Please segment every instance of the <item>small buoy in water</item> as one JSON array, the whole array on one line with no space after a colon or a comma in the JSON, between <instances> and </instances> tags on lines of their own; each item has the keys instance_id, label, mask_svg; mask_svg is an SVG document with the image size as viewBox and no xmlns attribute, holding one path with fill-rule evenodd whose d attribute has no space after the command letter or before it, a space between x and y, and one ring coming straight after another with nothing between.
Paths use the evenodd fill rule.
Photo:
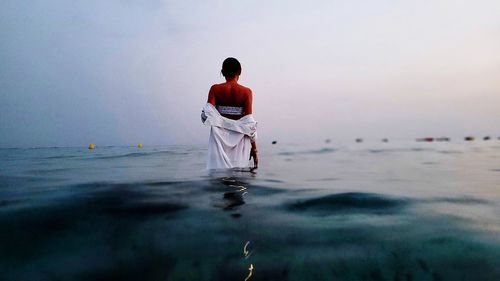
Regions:
<instances>
[{"instance_id":1,"label":"small buoy in water","mask_svg":"<svg viewBox=\"0 0 500 281\"><path fill-rule=\"evenodd\" d=\"M490 136L486 136L482 139L485 141L490 140Z\"/></svg>"},{"instance_id":2,"label":"small buoy in water","mask_svg":"<svg viewBox=\"0 0 500 281\"><path fill-rule=\"evenodd\" d=\"M472 136L467 136L463 139L466 141L473 141L474 139L474 137Z\"/></svg>"},{"instance_id":3,"label":"small buoy in water","mask_svg":"<svg viewBox=\"0 0 500 281\"><path fill-rule=\"evenodd\" d=\"M356 143L360 143L364 141L363 140L362 138L356 138L355 141Z\"/></svg>"},{"instance_id":4,"label":"small buoy in water","mask_svg":"<svg viewBox=\"0 0 500 281\"><path fill-rule=\"evenodd\" d=\"M277 141L272 141L273 146L275 144L277 144Z\"/></svg>"},{"instance_id":5,"label":"small buoy in water","mask_svg":"<svg viewBox=\"0 0 500 281\"><path fill-rule=\"evenodd\" d=\"M381 142L387 143L389 141L387 140L389 139L385 138L381 140L383 141Z\"/></svg>"},{"instance_id":6,"label":"small buoy in water","mask_svg":"<svg viewBox=\"0 0 500 281\"><path fill-rule=\"evenodd\" d=\"M330 139L326 139L325 142L326 143L330 143L332 141Z\"/></svg>"},{"instance_id":7,"label":"small buoy in water","mask_svg":"<svg viewBox=\"0 0 500 281\"><path fill-rule=\"evenodd\" d=\"M88 145L88 149L91 150L95 148L95 145L92 143Z\"/></svg>"},{"instance_id":8,"label":"small buoy in water","mask_svg":"<svg viewBox=\"0 0 500 281\"><path fill-rule=\"evenodd\" d=\"M138 148L142 148L143 146L140 142L137 146Z\"/></svg>"}]
</instances>

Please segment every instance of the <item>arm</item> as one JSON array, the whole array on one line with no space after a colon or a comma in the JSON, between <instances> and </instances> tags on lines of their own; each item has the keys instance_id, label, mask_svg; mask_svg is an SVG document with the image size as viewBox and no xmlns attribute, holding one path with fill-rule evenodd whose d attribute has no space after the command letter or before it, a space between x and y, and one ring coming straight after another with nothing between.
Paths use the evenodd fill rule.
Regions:
<instances>
[{"instance_id":1,"label":"arm","mask_svg":"<svg viewBox=\"0 0 500 281\"><path fill-rule=\"evenodd\" d=\"M253 110L253 105L252 107L253 101L253 95L251 90L249 89L248 89L249 91L247 95L247 97L245 101L244 108L244 115L252 114Z\"/></svg>"},{"instance_id":2,"label":"arm","mask_svg":"<svg viewBox=\"0 0 500 281\"><path fill-rule=\"evenodd\" d=\"M259 158L256 143L254 140L251 144L252 145L250 155L250 159L254 158L254 165L253 169L257 169L258 168L258 164ZM253 110L252 104L253 102L253 96L251 90L250 90L247 98L245 104L245 115L252 114Z\"/></svg>"},{"instance_id":3,"label":"arm","mask_svg":"<svg viewBox=\"0 0 500 281\"><path fill-rule=\"evenodd\" d=\"M215 85L214 85L210 88L207 100L207 103L209 103L213 105L214 106L216 106L215 93Z\"/></svg>"},{"instance_id":4,"label":"arm","mask_svg":"<svg viewBox=\"0 0 500 281\"><path fill-rule=\"evenodd\" d=\"M215 90L214 92L215 85L214 85L210 88L207 100L207 103L209 103L215 106ZM201 115L201 119L202 123L205 123L207 116L206 116L204 111L202 111Z\"/></svg>"},{"instance_id":5,"label":"arm","mask_svg":"<svg viewBox=\"0 0 500 281\"><path fill-rule=\"evenodd\" d=\"M258 167L259 157L256 145L256 142L252 142L251 144L252 146L250 154L250 158L249 160L253 158L254 166L251 170L259 168Z\"/></svg>"}]
</instances>

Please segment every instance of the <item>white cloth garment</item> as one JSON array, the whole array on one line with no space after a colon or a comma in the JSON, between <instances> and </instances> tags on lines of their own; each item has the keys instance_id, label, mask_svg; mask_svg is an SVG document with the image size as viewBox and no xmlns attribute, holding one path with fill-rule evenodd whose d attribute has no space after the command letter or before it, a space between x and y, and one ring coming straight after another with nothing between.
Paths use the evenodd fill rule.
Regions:
<instances>
[{"instance_id":1,"label":"white cloth garment","mask_svg":"<svg viewBox=\"0 0 500 281\"><path fill-rule=\"evenodd\" d=\"M206 125L211 126L208 148L208 158L207 169L222 169L241 168L248 167L251 147L251 141L255 140L257 136L257 123L251 114L244 116L236 121L222 116L212 104L208 103L203 108L201 116L202 122Z\"/></svg>"}]
</instances>

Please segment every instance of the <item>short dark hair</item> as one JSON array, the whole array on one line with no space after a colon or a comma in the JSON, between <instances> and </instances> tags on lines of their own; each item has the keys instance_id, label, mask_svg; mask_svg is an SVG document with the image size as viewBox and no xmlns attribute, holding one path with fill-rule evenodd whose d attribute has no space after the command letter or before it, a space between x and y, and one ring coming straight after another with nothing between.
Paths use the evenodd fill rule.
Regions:
<instances>
[{"instance_id":1,"label":"short dark hair","mask_svg":"<svg viewBox=\"0 0 500 281\"><path fill-rule=\"evenodd\" d=\"M239 61L235 58L231 57L228 57L223 61L221 73L225 78L230 79L237 75L241 75L241 65Z\"/></svg>"}]
</instances>

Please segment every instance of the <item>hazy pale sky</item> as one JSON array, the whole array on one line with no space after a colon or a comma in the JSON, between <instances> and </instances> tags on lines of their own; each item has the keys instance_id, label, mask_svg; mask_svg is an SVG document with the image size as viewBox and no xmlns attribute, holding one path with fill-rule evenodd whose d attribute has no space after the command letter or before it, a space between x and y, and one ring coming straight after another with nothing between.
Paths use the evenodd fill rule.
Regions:
<instances>
[{"instance_id":1,"label":"hazy pale sky","mask_svg":"<svg viewBox=\"0 0 500 281\"><path fill-rule=\"evenodd\" d=\"M69 146L93 143L97 145L206 143L209 129L202 125L199 116L211 85L224 81L219 72L224 58L234 56L240 60L243 70L240 82L254 90L254 116L259 122L259 141L279 140L285 142L344 140L359 137L377 140L383 137L409 139L422 136L500 135L500 0L372 1L112 1L32 1L2 0L0 7L0 146Z\"/></svg>"}]
</instances>

